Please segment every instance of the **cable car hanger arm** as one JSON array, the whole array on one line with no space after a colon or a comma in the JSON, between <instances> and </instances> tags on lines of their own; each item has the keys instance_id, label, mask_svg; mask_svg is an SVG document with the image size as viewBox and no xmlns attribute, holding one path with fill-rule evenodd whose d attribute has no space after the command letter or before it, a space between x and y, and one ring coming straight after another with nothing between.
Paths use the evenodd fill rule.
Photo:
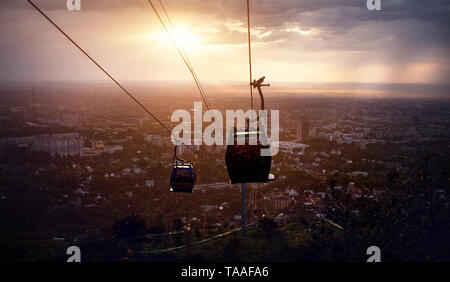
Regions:
<instances>
[{"instance_id":1,"label":"cable car hanger arm","mask_svg":"<svg viewBox=\"0 0 450 282\"><path fill-rule=\"evenodd\" d=\"M261 87L266 86L270 86L270 84L263 84L265 77L266 76L264 76L257 80L254 80L250 85L254 87L252 88L257 88L258 90L259 95L261 100L261 110L264 110L264 97L262 92Z\"/></svg>"}]
</instances>

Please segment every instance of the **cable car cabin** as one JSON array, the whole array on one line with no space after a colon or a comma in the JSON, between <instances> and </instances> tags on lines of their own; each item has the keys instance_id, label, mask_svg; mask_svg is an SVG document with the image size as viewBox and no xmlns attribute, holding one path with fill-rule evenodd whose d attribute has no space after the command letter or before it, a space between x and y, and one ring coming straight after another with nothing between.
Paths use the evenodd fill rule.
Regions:
<instances>
[{"instance_id":1,"label":"cable car cabin","mask_svg":"<svg viewBox=\"0 0 450 282\"><path fill-rule=\"evenodd\" d=\"M271 156L261 156L261 149L270 148L269 145L262 145L259 140L261 133L260 131L252 131L250 132L246 131L244 132L234 132L234 141L233 145L228 145L227 147L225 161L229 176L232 184L240 183L263 182L270 181L269 174L272 158ZM245 139L245 145L238 145L237 140L239 135L244 135ZM249 142L250 137L257 137L257 145L250 145Z\"/></svg>"},{"instance_id":2,"label":"cable car cabin","mask_svg":"<svg viewBox=\"0 0 450 282\"><path fill-rule=\"evenodd\" d=\"M170 184L171 186L170 191L175 192L179 192L192 193L195 182L195 174L193 164L189 163L185 163L181 161L177 161L174 165L170 179Z\"/></svg>"},{"instance_id":3,"label":"cable car cabin","mask_svg":"<svg viewBox=\"0 0 450 282\"><path fill-rule=\"evenodd\" d=\"M261 156L261 149L269 149L271 146L261 144L260 139L263 137L268 145L267 136L263 134L260 130L252 131L248 129L250 127L248 122L247 124L247 129L242 132L238 132L234 129L230 133L234 141L233 145L228 145L227 147L225 160L230 180L232 184L239 183L265 182L274 180L275 176L269 173L271 165L272 157L270 156ZM254 80L251 84L255 89L257 87L261 102L261 110L264 111L264 98L261 89L262 86L271 86L268 84L263 84L265 77L261 77L259 80ZM237 145L238 137L244 135L245 145ZM253 145L248 144L251 138L256 138L257 143ZM257 120L259 123L259 116Z\"/></svg>"}]
</instances>

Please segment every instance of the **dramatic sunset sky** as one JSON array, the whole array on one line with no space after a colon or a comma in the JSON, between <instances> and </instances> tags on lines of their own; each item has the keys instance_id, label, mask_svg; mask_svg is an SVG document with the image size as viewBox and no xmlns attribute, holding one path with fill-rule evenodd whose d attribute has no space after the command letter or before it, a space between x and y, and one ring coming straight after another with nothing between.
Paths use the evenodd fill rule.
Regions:
<instances>
[{"instance_id":1,"label":"dramatic sunset sky","mask_svg":"<svg viewBox=\"0 0 450 282\"><path fill-rule=\"evenodd\" d=\"M448 83L450 76L450 0L381 0L382 11L369 11L366 7L366 0L251 0L254 77L265 75L272 81L287 82L369 82L392 83ZM102 65L120 80L139 80L152 81L191 80L190 74L168 39L147 0L81 0L82 11L73 12L66 10L66 0L33 0L57 23L96 59ZM102 80L106 77L24 0L0 0L0 81L81 80ZM176 28L176 38L183 43L201 81L207 82L248 80L246 0L162 0ZM152 0L159 7L158 0Z\"/></svg>"}]
</instances>

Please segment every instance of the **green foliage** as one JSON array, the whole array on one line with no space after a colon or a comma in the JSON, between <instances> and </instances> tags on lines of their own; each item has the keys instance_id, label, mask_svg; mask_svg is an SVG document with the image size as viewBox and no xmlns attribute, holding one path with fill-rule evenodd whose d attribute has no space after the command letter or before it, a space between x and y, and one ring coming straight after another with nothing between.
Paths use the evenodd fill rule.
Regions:
<instances>
[{"instance_id":1,"label":"green foliage","mask_svg":"<svg viewBox=\"0 0 450 282\"><path fill-rule=\"evenodd\" d=\"M258 221L258 226L265 232L267 237L269 238L273 236L273 231L277 228L277 224L274 220L270 218L264 217Z\"/></svg>"},{"instance_id":2,"label":"green foliage","mask_svg":"<svg viewBox=\"0 0 450 282\"><path fill-rule=\"evenodd\" d=\"M146 233L147 229L144 219L140 218L139 215L131 215L129 216L115 221L113 227L113 237L118 240L119 240L136 236L141 235Z\"/></svg>"}]
</instances>

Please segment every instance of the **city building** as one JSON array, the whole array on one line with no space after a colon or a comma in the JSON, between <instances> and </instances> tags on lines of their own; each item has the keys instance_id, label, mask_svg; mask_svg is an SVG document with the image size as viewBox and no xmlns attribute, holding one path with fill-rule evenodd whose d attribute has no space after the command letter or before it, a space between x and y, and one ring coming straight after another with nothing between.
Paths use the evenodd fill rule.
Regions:
<instances>
[{"instance_id":1,"label":"city building","mask_svg":"<svg viewBox=\"0 0 450 282\"><path fill-rule=\"evenodd\" d=\"M144 138L146 142L147 142L154 146L161 147L163 145L162 138L160 135L150 134L146 134Z\"/></svg>"},{"instance_id":2,"label":"city building","mask_svg":"<svg viewBox=\"0 0 450 282\"><path fill-rule=\"evenodd\" d=\"M59 124L60 126L69 127L76 127L78 124L78 117L77 113L73 112L64 112L60 114Z\"/></svg>"},{"instance_id":3,"label":"city building","mask_svg":"<svg viewBox=\"0 0 450 282\"><path fill-rule=\"evenodd\" d=\"M37 135L33 148L34 151L44 151L49 153L53 156L57 154L61 156L76 155L80 155L83 153L84 143L83 139L79 135L79 133L65 133L63 134L55 134Z\"/></svg>"},{"instance_id":4,"label":"city building","mask_svg":"<svg viewBox=\"0 0 450 282\"><path fill-rule=\"evenodd\" d=\"M288 197L282 197L278 198L275 198L273 201L273 206L275 210L282 210L288 207L290 203L290 198Z\"/></svg>"},{"instance_id":5,"label":"city building","mask_svg":"<svg viewBox=\"0 0 450 282\"><path fill-rule=\"evenodd\" d=\"M296 140L299 142L304 142L308 141L309 137L309 117L305 116L306 117L301 117L297 122L297 131Z\"/></svg>"},{"instance_id":6,"label":"city building","mask_svg":"<svg viewBox=\"0 0 450 282\"><path fill-rule=\"evenodd\" d=\"M151 180L146 180L145 183L145 187L150 188L150 187L154 187L155 184L154 180L150 179Z\"/></svg>"},{"instance_id":7,"label":"city building","mask_svg":"<svg viewBox=\"0 0 450 282\"><path fill-rule=\"evenodd\" d=\"M309 145L302 144L293 142L284 141L280 141L279 144L280 151L283 151L289 153L297 153L301 155L303 155L305 151L305 149L309 147Z\"/></svg>"},{"instance_id":8,"label":"city building","mask_svg":"<svg viewBox=\"0 0 450 282\"><path fill-rule=\"evenodd\" d=\"M310 129L309 130L309 138L316 138L317 136L317 130L316 128L312 128Z\"/></svg>"}]
</instances>

